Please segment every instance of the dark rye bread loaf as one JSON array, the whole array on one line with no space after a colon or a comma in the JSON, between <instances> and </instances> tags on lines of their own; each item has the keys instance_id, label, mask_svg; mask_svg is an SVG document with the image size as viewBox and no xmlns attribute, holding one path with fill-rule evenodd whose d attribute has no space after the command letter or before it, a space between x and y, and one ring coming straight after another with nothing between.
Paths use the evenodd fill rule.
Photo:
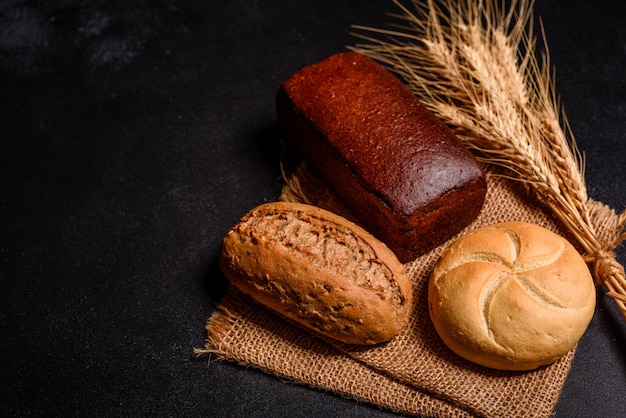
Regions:
<instances>
[{"instance_id":1,"label":"dark rye bread loaf","mask_svg":"<svg viewBox=\"0 0 626 418\"><path fill-rule=\"evenodd\" d=\"M402 82L368 57L358 53L347 52L334 55L299 71L282 83L277 93L277 115L284 132L313 171L333 190L366 229L389 246L402 262L408 262L446 241L470 223L480 213L486 193L486 181L480 165L449 129L412 94Z\"/></svg>"}]
</instances>

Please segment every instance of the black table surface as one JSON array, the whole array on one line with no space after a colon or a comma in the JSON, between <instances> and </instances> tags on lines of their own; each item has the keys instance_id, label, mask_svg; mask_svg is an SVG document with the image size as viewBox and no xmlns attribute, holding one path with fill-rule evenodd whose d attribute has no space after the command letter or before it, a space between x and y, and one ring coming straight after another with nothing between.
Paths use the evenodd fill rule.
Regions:
<instances>
[{"instance_id":1,"label":"black table surface","mask_svg":"<svg viewBox=\"0 0 626 418\"><path fill-rule=\"evenodd\" d=\"M276 199L280 190L280 132L274 111L274 94L279 83L298 69L354 44L351 24L385 26L393 20L386 13L399 11L390 0L200 1L83 1L33 2L0 0L0 416L320 416L392 417L392 412L286 381L234 363L196 358L191 350L205 343L204 325L226 288L226 281L215 264L221 238L243 213L262 202ZM589 195L621 211L626 203L626 4L620 0L536 0L535 13L542 19L556 72L557 87L579 145L585 156ZM580 344L556 410L556 417L626 417L626 325L611 300L600 293L595 317ZM626 262L625 251L618 249L620 262Z\"/></svg>"}]
</instances>

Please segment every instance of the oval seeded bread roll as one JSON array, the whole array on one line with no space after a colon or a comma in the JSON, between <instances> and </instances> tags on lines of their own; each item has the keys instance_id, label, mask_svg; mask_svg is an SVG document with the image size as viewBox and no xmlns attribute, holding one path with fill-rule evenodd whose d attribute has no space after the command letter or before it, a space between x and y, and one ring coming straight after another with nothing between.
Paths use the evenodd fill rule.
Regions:
<instances>
[{"instance_id":1,"label":"oval seeded bread roll","mask_svg":"<svg viewBox=\"0 0 626 418\"><path fill-rule=\"evenodd\" d=\"M490 368L506 370L529 370L552 363L571 350L584 333L593 315L595 306L595 287L586 263L572 245L562 237L544 228L529 223L511 222L481 228L458 239L444 251L430 278L428 299L431 319L443 342L453 351L465 359Z\"/></svg>"},{"instance_id":2,"label":"oval seeded bread roll","mask_svg":"<svg viewBox=\"0 0 626 418\"><path fill-rule=\"evenodd\" d=\"M274 202L261 205L248 212L228 233L224 239L219 261L221 269L233 285L263 305L311 329L336 340L352 344L375 344L389 341L406 326L412 306L412 284L402 265L389 249L365 230L344 218L325 210L310 205L284 202Z\"/></svg>"}]
</instances>

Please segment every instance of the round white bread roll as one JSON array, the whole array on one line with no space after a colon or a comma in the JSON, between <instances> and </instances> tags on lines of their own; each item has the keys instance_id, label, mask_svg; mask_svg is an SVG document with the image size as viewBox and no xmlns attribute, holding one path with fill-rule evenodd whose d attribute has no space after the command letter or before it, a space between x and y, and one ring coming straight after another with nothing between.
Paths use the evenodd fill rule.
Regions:
<instances>
[{"instance_id":1,"label":"round white bread roll","mask_svg":"<svg viewBox=\"0 0 626 418\"><path fill-rule=\"evenodd\" d=\"M575 248L561 236L536 225L520 222L508 222L481 228L456 240L443 253L430 278L428 295L430 317L443 342L454 352L465 359L490 368L505 370L529 370L555 362L575 346L587 328L595 309L595 286L587 265Z\"/></svg>"}]
</instances>

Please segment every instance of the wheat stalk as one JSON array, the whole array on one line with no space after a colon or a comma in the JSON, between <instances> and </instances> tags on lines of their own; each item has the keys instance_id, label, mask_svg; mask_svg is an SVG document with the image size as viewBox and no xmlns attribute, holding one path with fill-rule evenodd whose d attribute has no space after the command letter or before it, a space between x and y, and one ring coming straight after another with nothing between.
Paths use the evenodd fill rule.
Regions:
<instances>
[{"instance_id":1,"label":"wheat stalk","mask_svg":"<svg viewBox=\"0 0 626 418\"><path fill-rule=\"evenodd\" d=\"M473 0L411 1L412 9L398 0L393 0L402 13L393 15L400 23L390 29L355 26L356 36L365 41L351 48L377 60L402 77L413 92L436 114L450 125L462 141L484 162L504 169L508 177L527 183L565 225L581 246L597 283L606 286L626 319L626 282L624 269L615 259L614 249L625 237L626 214L619 216L612 234L601 240L593 227L584 175L584 161L578 149L566 118L556 96L545 35L542 30L544 51L539 60L537 55L532 12L533 0L511 0L508 8L495 0Z\"/></svg>"}]
</instances>

